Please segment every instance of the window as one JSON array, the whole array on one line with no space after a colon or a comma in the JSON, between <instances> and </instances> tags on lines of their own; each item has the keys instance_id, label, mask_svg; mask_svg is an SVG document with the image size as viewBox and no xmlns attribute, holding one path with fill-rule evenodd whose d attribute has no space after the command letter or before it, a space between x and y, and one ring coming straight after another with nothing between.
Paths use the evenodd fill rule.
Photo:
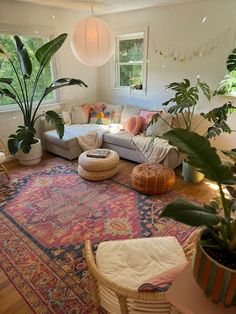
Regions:
<instances>
[{"instance_id":1,"label":"window","mask_svg":"<svg viewBox=\"0 0 236 314\"><path fill-rule=\"evenodd\" d=\"M22 41L27 49L31 59L32 65L32 73L30 79L26 80L27 85L29 90L31 91L33 86L34 81L38 70L39 64L34 55L34 54L37 49L49 40L45 37L37 37L23 36L19 35ZM12 35L4 34L0 34L0 44L2 44L10 54L16 68L18 70L20 69L19 65L15 51L15 43ZM36 91L34 99L39 100L43 90L52 82L52 75L51 66L47 65L43 72ZM14 78L12 85L20 95L20 89L18 83L17 85L16 77L14 73L11 65L8 61L0 59L0 77L5 78ZM8 105L12 104L12 99L5 97L0 97L0 105ZM46 98L47 101L54 100L55 96L52 92ZM4 84L0 84L0 87L5 88Z\"/></svg>"},{"instance_id":2,"label":"window","mask_svg":"<svg viewBox=\"0 0 236 314\"><path fill-rule=\"evenodd\" d=\"M117 36L116 47L116 87L124 88L125 87L132 87L139 90L144 90L146 83L146 48L145 33L140 31L139 33L135 33Z\"/></svg>"}]
</instances>

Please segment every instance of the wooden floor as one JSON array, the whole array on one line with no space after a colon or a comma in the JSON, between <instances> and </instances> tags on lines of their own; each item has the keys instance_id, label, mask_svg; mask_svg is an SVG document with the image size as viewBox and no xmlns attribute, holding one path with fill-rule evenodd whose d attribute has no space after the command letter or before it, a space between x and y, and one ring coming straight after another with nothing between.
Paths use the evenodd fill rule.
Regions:
<instances>
[{"instance_id":1,"label":"wooden floor","mask_svg":"<svg viewBox=\"0 0 236 314\"><path fill-rule=\"evenodd\" d=\"M8 279L4 273L0 269L0 314L27 314L34 313L24 300ZM187 197L191 197L201 202L206 202L210 200L216 193L215 186L211 183L206 180L198 184L193 184L185 182L180 176L181 170L179 167L176 171L177 180L174 189L179 192L187 196ZM134 163L128 162L124 160L121 160L119 165L121 168L125 167L128 171L132 171L132 169L135 165ZM17 161L12 161L5 164L10 173L12 170L21 168ZM56 157L48 153L42 158L47 159L55 158Z\"/></svg>"}]
</instances>

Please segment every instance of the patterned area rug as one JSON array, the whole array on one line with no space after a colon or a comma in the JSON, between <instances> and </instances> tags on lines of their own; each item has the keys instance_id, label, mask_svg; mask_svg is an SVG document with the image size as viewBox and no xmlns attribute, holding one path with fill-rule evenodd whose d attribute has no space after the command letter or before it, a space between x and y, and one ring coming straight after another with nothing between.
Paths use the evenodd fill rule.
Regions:
<instances>
[{"instance_id":1,"label":"patterned area rug","mask_svg":"<svg viewBox=\"0 0 236 314\"><path fill-rule=\"evenodd\" d=\"M84 241L88 238L92 240L95 250L99 242L107 240L170 235L176 236L181 243L185 240L191 231L189 227L167 219L158 219L158 215L165 204L178 196L176 192L168 193L158 197L152 198L134 191L129 184L129 173L121 169L118 175L112 179L99 182L91 182L81 179L77 173L76 164L59 158L42 162L40 165L29 168L24 168L11 173L11 183L0 184L0 255L1 267L11 281L36 313L93 313L93 308L90 296L85 262L82 254Z\"/></svg>"}]
</instances>

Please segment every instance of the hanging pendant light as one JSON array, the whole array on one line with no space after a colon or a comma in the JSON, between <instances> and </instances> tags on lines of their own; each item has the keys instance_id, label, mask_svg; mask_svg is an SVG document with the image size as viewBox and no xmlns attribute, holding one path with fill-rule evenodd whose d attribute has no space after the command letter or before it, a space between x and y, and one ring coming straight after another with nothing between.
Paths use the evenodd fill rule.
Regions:
<instances>
[{"instance_id":1,"label":"hanging pendant light","mask_svg":"<svg viewBox=\"0 0 236 314\"><path fill-rule=\"evenodd\" d=\"M91 16L80 21L77 25L75 29L72 34L71 41L71 45L72 51L75 57L83 64L89 66L98 67L106 63L112 57L114 49L114 36L110 28L104 21L97 17Z\"/></svg>"}]
</instances>

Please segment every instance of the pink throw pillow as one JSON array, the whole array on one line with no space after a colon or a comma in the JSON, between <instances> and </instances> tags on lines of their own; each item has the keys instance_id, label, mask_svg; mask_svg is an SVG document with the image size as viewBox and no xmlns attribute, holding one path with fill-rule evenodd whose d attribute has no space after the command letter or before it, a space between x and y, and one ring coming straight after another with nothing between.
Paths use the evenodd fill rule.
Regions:
<instances>
[{"instance_id":1,"label":"pink throw pillow","mask_svg":"<svg viewBox=\"0 0 236 314\"><path fill-rule=\"evenodd\" d=\"M150 111L142 109L139 112L139 116L142 117L143 121L143 126L141 130L142 132L145 129L148 123L152 117L152 116L158 112L161 112L161 110L159 111Z\"/></svg>"},{"instance_id":2,"label":"pink throw pillow","mask_svg":"<svg viewBox=\"0 0 236 314\"><path fill-rule=\"evenodd\" d=\"M189 262L185 262L168 270L163 272L156 276L151 278L144 283L139 286L138 290L139 292L144 291L166 291L179 274L182 272L188 263Z\"/></svg>"},{"instance_id":3,"label":"pink throw pillow","mask_svg":"<svg viewBox=\"0 0 236 314\"><path fill-rule=\"evenodd\" d=\"M130 133L134 135L138 134L138 133L141 129L143 125L143 121L142 117L138 116L133 116L129 118L128 118L123 125L123 129Z\"/></svg>"},{"instance_id":4,"label":"pink throw pillow","mask_svg":"<svg viewBox=\"0 0 236 314\"><path fill-rule=\"evenodd\" d=\"M93 104L91 103L85 103L81 105L81 107L86 116L89 118L90 112L93 108Z\"/></svg>"}]
</instances>

